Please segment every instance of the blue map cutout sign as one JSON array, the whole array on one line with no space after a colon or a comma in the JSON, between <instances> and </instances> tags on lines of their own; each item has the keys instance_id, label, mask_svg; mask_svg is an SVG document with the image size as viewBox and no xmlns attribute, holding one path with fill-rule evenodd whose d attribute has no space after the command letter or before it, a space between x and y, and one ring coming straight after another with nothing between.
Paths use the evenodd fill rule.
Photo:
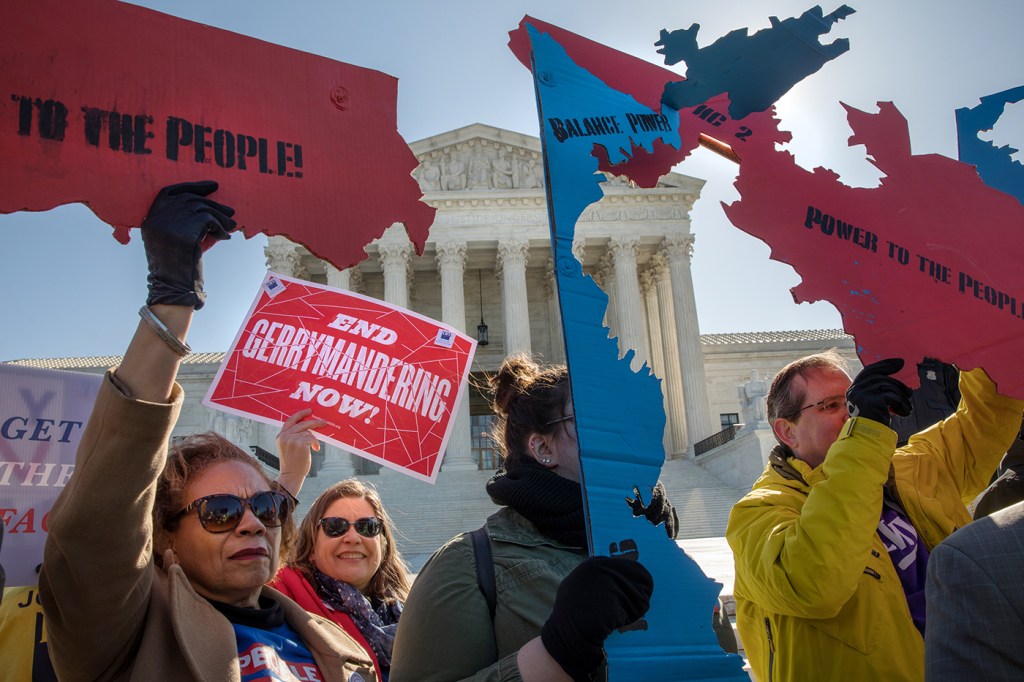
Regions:
<instances>
[{"instance_id":1,"label":"blue map cutout sign","mask_svg":"<svg viewBox=\"0 0 1024 682\"><path fill-rule=\"evenodd\" d=\"M1024 85L983 97L977 107L957 109L955 113L958 138L959 161L975 165L980 176L987 185L1011 195L1024 205L1024 166L1010 157L1019 150L1008 146L998 147L993 143L980 139L979 132L991 130L1003 114L1006 106L1024 100Z\"/></svg>"},{"instance_id":2,"label":"blue map cutout sign","mask_svg":"<svg viewBox=\"0 0 1024 682\"><path fill-rule=\"evenodd\" d=\"M765 111L802 79L818 71L824 64L849 50L850 45L848 39L839 39L827 45L819 43L819 36L829 33L833 24L855 12L853 8L843 5L825 17L820 6L813 7L797 18L781 20L770 16L771 28L758 31L752 36L748 36L747 28L737 29L704 48L697 48L698 24L692 24L689 29L661 32L658 52L664 55L666 64L672 65L684 60L687 66L686 80L667 84L662 102L677 110L698 105L717 95L728 93L731 101L728 112L735 119L741 119L751 113Z\"/></svg>"},{"instance_id":3,"label":"blue map cutout sign","mask_svg":"<svg viewBox=\"0 0 1024 682\"><path fill-rule=\"evenodd\" d=\"M645 367L636 374L630 368L633 352L620 359L616 342L601 324L609 300L571 252L576 223L586 207L602 198L595 144L603 147L611 164L623 163L638 146L651 153L657 141L679 148L679 113L669 108L655 112L627 94L612 89L571 60L558 42L528 24L545 162L548 174L547 192L555 271L581 455L591 554L632 556L642 562L654 576L655 589L650 610L635 630L611 635L606 644L610 680L747 680L740 656L723 653L711 627L711 616L721 585L709 578L665 533L642 517L634 518L625 501L637 487L646 502L659 478L664 459L662 439L665 423L660 382ZM657 123L649 131L628 125L630 115Z\"/></svg>"}]
</instances>

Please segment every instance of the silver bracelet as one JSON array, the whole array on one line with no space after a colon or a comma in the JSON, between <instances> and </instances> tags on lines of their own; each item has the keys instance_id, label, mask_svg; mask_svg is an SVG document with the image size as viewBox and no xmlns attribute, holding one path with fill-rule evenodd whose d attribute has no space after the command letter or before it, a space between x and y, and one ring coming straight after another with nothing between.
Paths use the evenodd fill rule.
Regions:
<instances>
[{"instance_id":1,"label":"silver bracelet","mask_svg":"<svg viewBox=\"0 0 1024 682\"><path fill-rule=\"evenodd\" d=\"M160 338L180 357L184 357L191 353L191 349L189 345L176 337L167 327L152 311L148 306L144 305L139 311L139 315Z\"/></svg>"}]
</instances>

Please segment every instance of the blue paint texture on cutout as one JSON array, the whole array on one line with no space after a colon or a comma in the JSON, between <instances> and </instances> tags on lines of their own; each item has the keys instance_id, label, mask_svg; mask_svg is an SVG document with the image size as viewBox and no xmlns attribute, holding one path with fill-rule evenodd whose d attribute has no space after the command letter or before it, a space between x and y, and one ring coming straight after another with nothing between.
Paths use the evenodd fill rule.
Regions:
<instances>
[{"instance_id":1,"label":"blue paint texture on cutout","mask_svg":"<svg viewBox=\"0 0 1024 682\"><path fill-rule=\"evenodd\" d=\"M571 252L576 223L586 207L602 198L595 143L604 147L612 164L621 163L635 146L651 150L656 139L679 148L678 113L667 109L664 118L626 94L608 88L602 81L576 65L554 39L529 25L544 155L549 177L547 188L555 271L579 441L592 555L635 555L654 575L655 592L651 607L639 629L611 635L606 643L610 680L747 680L740 656L722 653L711 626L712 610L722 586L711 579L667 535L663 526L653 527L644 517L635 518L625 501L637 486L645 503L659 478L664 459L662 438L666 424L659 381L644 367L636 373L631 370L632 350L620 359L616 342L602 325L608 299ZM634 132L627 122L627 114L663 123L662 129Z\"/></svg>"},{"instance_id":2,"label":"blue paint texture on cutout","mask_svg":"<svg viewBox=\"0 0 1024 682\"><path fill-rule=\"evenodd\" d=\"M677 110L698 105L717 95L728 93L730 100L729 115L735 119L740 119L751 113L765 111L802 79L818 71L824 64L849 50L850 45L848 39L838 39L827 45L819 43L819 36L829 33L833 24L856 11L844 4L825 17L820 5L809 9L798 18L779 19L770 16L771 28L760 30L750 37L745 28L735 30L706 47L698 49L697 38L699 24L670 32L662 29L660 38L655 44L669 66L684 60L687 65L686 80L666 85L663 102Z\"/></svg>"},{"instance_id":3,"label":"blue paint texture on cutout","mask_svg":"<svg viewBox=\"0 0 1024 682\"><path fill-rule=\"evenodd\" d=\"M1011 195L1024 205L1024 165L1012 159L1011 155L1020 150L1008 146L998 147L993 143L980 139L979 133L992 129L1004 112L1006 105L1024 100L1024 85L983 97L977 107L957 109L955 113L958 138L958 152L960 161L974 165L983 181L991 187Z\"/></svg>"}]
</instances>

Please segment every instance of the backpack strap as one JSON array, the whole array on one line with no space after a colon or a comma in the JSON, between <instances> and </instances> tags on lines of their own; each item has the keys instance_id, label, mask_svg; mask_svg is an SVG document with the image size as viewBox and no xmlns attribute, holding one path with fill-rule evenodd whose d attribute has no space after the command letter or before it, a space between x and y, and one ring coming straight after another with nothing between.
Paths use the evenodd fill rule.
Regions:
<instances>
[{"instance_id":1,"label":"backpack strap","mask_svg":"<svg viewBox=\"0 0 1024 682\"><path fill-rule=\"evenodd\" d=\"M496 585L490 539L485 525L470 533L474 552L478 585L487 603L492 622L496 611Z\"/></svg>"}]
</instances>

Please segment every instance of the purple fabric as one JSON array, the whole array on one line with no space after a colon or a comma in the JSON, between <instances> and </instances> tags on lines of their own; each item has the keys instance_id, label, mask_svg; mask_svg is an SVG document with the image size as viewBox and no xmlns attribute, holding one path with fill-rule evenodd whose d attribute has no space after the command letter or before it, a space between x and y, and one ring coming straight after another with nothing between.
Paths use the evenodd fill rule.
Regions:
<instances>
[{"instance_id":1,"label":"purple fabric","mask_svg":"<svg viewBox=\"0 0 1024 682\"><path fill-rule=\"evenodd\" d=\"M892 501L886 497L877 531L887 550L901 583L914 624L923 636L925 632L925 585L927 565L929 553L924 544L920 541L916 530L904 512Z\"/></svg>"}]
</instances>

